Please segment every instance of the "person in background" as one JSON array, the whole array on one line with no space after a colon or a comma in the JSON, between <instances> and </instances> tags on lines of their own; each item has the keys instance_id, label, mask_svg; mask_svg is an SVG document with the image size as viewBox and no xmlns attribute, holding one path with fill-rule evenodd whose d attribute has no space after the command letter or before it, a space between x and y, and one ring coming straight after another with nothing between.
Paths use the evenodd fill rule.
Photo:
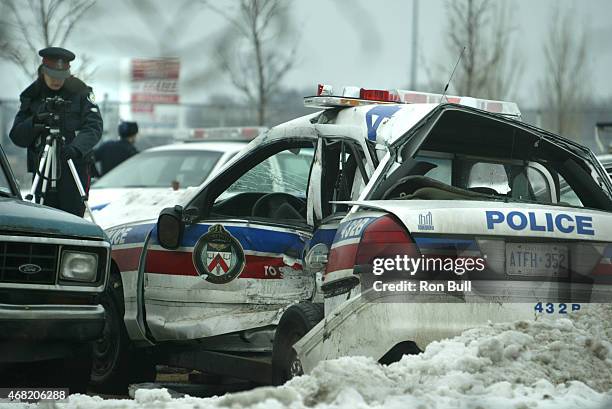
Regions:
<instances>
[{"instance_id":1,"label":"person in background","mask_svg":"<svg viewBox=\"0 0 612 409\"><path fill-rule=\"evenodd\" d=\"M119 140L109 141L105 142L94 150L95 163L100 162L100 176L105 174L124 161L139 152L134 146L138 133L138 126L136 122L124 121L119 124L118 128Z\"/></svg>"},{"instance_id":2,"label":"person in background","mask_svg":"<svg viewBox=\"0 0 612 409\"><path fill-rule=\"evenodd\" d=\"M68 50L58 47L49 47L39 51L42 61L38 69L38 78L19 95L21 104L9 134L12 141L19 147L27 148L27 171L33 173L37 172L46 140L51 128L58 129L64 140L58 141L59 157L57 186L48 188L44 193L44 204L83 217L85 208L73 176L70 171L67 160L72 159L80 181L86 193L89 189L90 177L89 171L92 160L92 149L101 138L103 129L103 122L91 87L72 75L70 69L70 62L75 59L75 54ZM36 192L37 200L42 194L42 177ZM54 98L56 102L52 104L48 101Z\"/></svg>"}]
</instances>

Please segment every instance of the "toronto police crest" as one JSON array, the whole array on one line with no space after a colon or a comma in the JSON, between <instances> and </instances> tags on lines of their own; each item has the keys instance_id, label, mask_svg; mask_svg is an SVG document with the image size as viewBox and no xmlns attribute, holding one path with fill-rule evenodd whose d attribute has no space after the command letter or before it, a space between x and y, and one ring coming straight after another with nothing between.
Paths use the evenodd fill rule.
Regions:
<instances>
[{"instance_id":1,"label":"toronto police crest","mask_svg":"<svg viewBox=\"0 0 612 409\"><path fill-rule=\"evenodd\" d=\"M207 233L200 238L196 244L193 253L194 263L199 274L208 281L217 284L222 284L227 283L239 276L245 265L245 258L243 249L239 242L219 223L210 227Z\"/></svg>"}]
</instances>

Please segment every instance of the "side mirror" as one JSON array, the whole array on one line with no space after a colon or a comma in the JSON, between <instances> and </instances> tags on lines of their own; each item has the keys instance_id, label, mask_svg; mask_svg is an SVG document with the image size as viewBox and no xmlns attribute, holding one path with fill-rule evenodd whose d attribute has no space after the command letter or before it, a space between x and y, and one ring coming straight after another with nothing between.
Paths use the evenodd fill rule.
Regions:
<instances>
[{"instance_id":1,"label":"side mirror","mask_svg":"<svg viewBox=\"0 0 612 409\"><path fill-rule=\"evenodd\" d=\"M157 223L157 238L159 243L163 248L172 250L178 248L181 242L184 230L183 214L183 210L182 206L177 205L173 207L163 209L160 214Z\"/></svg>"},{"instance_id":2,"label":"side mirror","mask_svg":"<svg viewBox=\"0 0 612 409\"><path fill-rule=\"evenodd\" d=\"M200 210L196 207L189 207L183 210L183 221L184 221L186 225L190 225L194 223L200 216Z\"/></svg>"}]
</instances>

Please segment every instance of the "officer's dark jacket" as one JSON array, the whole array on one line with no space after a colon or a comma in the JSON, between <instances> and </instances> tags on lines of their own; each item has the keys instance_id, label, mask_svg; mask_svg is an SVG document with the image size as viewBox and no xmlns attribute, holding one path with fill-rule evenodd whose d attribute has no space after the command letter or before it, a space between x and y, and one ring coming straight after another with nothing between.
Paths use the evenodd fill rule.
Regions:
<instances>
[{"instance_id":1,"label":"officer's dark jacket","mask_svg":"<svg viewBox=\"0 0 612 409\"><path fill-rule=\"evenodd\" d=\"M107 173L116 166L137 153L139 153L132 143L122 139L117 141L107 141L94 150L95 161L101 163L101 174L103 175Z\"/></svg>"},{"instance_id":2,"label":"officer's dark jacket","mask_svg":"<svg viewBox=\"0 0 612 409\"><path fill-rule=\"evenodd\" d=\"M21 105L9 134L10 138L16 145L27 148L27 162L29 172L36 171L39 156L44 147L44 138L48 132L44 129L34 128L33 117L45 103L45 98L59 96L72 102L67 108L60 128L61 134L67 139L65 143L74 146L81 154L81 158L74 161L76 166L80 163L91 162L92 149L100 139L103 131L103 123L98 107L94 102L92 89L80 80L74 77L69 77L59 91L53 91L46 86L44 78L40 77L20 94Z\"/></svg>"}]
</instances>

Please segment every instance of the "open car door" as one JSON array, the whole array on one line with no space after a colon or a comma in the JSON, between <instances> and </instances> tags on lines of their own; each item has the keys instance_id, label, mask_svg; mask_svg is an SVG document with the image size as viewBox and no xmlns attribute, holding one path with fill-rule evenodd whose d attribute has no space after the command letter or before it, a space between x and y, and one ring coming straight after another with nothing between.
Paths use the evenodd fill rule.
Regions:
<instances>
[{"instance_id":1,"label":"open car door","mask_svg":"<svg viewBox=\"0 0 612 409\"><path fill-rule=\"evenodd\" d=\"M312 227L307 221L308 186L316 139L311 136L278 140L256 147L224 170L201 191L185 210L193 220L185 227L179 247L173 250L163 249L157 241L157 232L153 231L146 261L144 295L147 325L156 341L197 339L276 324L280 308L292 302L310 298L314 290L314 281L311 274L304 273L302 258L305 244L312 237Z\"/></svg>"}]
</instances>

